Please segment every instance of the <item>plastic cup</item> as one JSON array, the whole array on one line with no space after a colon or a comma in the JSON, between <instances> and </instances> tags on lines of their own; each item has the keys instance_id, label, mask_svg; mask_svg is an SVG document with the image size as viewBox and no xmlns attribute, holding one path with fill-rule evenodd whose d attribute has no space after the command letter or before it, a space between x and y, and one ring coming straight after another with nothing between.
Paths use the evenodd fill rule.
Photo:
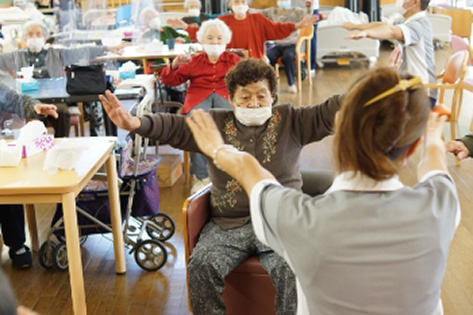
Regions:
<instances>
[{"instance_id":1,"label":"plastic cup","mask_svg":"<svg viewBox=\"0 0 473 315\"><path fill-rule=\"evenodd\" d=\"M175 47L175 38L169 38L171 39L167 39L167 45L169 49L169 50L173 50Z\"/></svg>"}]
</instances>

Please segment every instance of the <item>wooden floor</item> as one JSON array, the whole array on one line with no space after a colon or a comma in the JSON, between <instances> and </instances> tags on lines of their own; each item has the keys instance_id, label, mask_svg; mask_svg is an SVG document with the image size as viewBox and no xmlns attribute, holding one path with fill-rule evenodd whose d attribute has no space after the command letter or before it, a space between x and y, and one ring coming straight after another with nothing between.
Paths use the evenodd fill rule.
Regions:
<instances>
[{"instance_id":1,"label":"wooden floor","mask_svg":"<svg viewBox=\"0 0 473 315\"><path fill-rule=\"evenodd\" d=\"M140 269L134 260L133 255L126 255L127 271L126 275L119 276L115 275L112 244L109 235L92 235L82 248L82 252L88 309L88 314L189 314L186 297L186 278L183 243L181 208L189 190L182 178L171 188L161 189L161 211L171 215L176 222L177 230L175 234L166 245L169 253L169 259L165 266L157 272L147 272ZM462 220L452 244L442 291L443 304L447 315L456 315L473 314L473 205L471 192L473 191L473 159L462 162L461 168L456 167L453 158L449 157L449 169L457 184L462 212ZM5 247L1 256L1 266L9 278L20 303L42 314L72 314L68 273L58 271L54 269L46 270L41 267L36 256L33 269L22 271L12 269ZM326 67L318 71L311 89L304 80L304 91L296 95L286 94L287 85L284 77L281 83L280 102L292 102L298 105L313 104L323 100L331 94L343 91L352 83L358 74L367 70L363 65L353 65L349 67ZM331 146L331 137L317 143L309 145L304 149L301 159L301 167L332 169ZM49 205L37 206L37 215L40 231L40 240L44 241L53 213L53 207ZM402 172L401 179L406 185L412 185L416 182L415 173L419 156L415 155ZM446 48L437 52L437 68L442 69L452 49ZM383 47L379 63L385 62L389 47Z\"/></svg>"}]
</instances>

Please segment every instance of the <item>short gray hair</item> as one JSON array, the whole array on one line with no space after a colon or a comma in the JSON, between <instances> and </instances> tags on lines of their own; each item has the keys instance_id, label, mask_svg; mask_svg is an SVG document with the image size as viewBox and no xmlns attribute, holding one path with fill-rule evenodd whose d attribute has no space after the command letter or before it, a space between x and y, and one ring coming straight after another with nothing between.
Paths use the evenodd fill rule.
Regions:
<instances>
[{"instance_id":1,"label":"short gray hair","mask_svg":"<svg viewBox=\"0 0 473 315\"><path fill-rule=\"evenodd\" d=\"M231 8L232 6L232 1L234 0L228 0L228 8ZM250 6L252 5L252 0L246 0L249 7Z\"/></svg>"},{"instance_id":2,"label":"short gray hair","mask_svg":"<svg viewBox=\"0 0 473 315\"><path fill-rule=\"evenodd\" d=\"M140 24L144 25L150 21L145 21L145 20L148 16L149 15L153 15L153 19L155 17L159 17L159 12L152 8L148 7L147 7L140 12L139 19Z\"/></svg>"},{"instance_id":3,"label":"short gray hair","mask_svg":"<svg viewBox=\"0 0 473 315\"><path fill-rule=\"evenodd\" d=\"M231 40L232 36L232 32L228 26L222 21L219 19L214 19L212 20L208 20L202 23L196 35L198 42L202 42L206 33L209 28L217 27L223 30L224 40L225 44L228 44Z\"/></svg>"},{"instance_id":4,"label":"short gray hair","mask_svg":"<svg viewBox=\"0 0 473 315\"><path fill-rule=\"evenodd\" d=\"M192 2L198 2L199 4L199 9L203 8L202 7L202 4L200 0L185 0L184 4L184 8L187 9L191 1Z\"/></svg>"},{"instance_id":5,"label":"short gray hair","mask_svg":"<svg viewBox=\"0 0 473 315\"><path fill-rule=\"evenodd\" d=\"M45 24L40 20L33 20L24 24L23 29L25 35L23 36L26 36L27 29L33 26L39 26L42 28L44 37L47 38L49 34L49 32Z\"/></svg>"}]
</instances>

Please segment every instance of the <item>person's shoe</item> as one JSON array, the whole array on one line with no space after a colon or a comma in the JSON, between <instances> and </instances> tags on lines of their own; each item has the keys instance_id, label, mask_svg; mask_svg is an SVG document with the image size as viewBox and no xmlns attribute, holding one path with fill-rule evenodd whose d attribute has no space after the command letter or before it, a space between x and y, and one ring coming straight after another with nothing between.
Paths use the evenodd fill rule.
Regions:
<instances>
[{"instance_id":1,"label":"person's shoe","mask_svg":"<svg viewBox=\"0 0 473 315\"><path fill-rule=\"evenodd\" d=\"M288 91L289 89L289 93L293 94L297 93L297 88L294 83L293 85L289 86Z\"/></svg>"},{"instance_id":2,"label":"person's shoe","mask_svg":"<svg viewBox=\"0 0 473 315\"><path fill-rule=\"evenodd\" d=\"M191 184L191 192L190 190L191 195L203 188L205 186L209 183L210 183L210 179L208 177L203 179L199 179L196 175L192 175Z\"/></svg>"},{"instance_id":3,"label":"person's shoe","mask_svg":"<svg viewBox=\"0 0 473 315\"><path fill-rule=\"evenodd\" d=\"M10 259L11 259L14 266L19 269L24 269L31 268L32 266L32 255L30 249L25 245L24 245L19 249L15 250L11 248L10 247L9 253Z\"/></svg>"}]
</instances>

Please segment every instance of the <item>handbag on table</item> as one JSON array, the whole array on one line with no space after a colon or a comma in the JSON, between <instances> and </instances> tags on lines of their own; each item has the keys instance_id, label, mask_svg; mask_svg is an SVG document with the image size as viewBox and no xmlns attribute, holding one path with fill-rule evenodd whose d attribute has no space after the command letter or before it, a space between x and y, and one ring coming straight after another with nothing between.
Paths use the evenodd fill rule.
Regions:
<instances>
[{"instance_id":1,"label":"handbag on table","mask_svg":"<svg viewBox=\"0 0 473 315\"><path fill-rule=\"evenodd\" d=\"M66 89L67 93L71 95L100 94L104 94L107 87L106 77L105 72L104 64L78 65L73 64L65 67L66 74L67 78Z\"/></svg>"}]
</instances>

